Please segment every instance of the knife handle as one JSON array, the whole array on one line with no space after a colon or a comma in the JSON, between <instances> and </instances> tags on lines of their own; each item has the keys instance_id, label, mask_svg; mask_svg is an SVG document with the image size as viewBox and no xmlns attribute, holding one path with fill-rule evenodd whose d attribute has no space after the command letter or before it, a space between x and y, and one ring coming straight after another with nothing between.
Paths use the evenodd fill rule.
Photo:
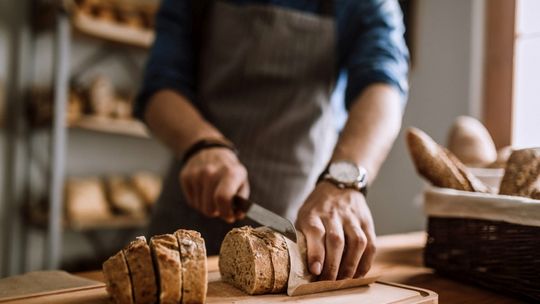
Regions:
<instances>
[{"instance_id":1,"label":"knife handle","mask_svg":"<svg viewBox=\"0 0 540 304\"><path fill-rule=\"evenodd\" d=\"M243 213L247 213L247 212L251 206L252 202L238 195L234 195L232 204L233 212L236 214L240 212Z\"/></svg>"}]
</instances>

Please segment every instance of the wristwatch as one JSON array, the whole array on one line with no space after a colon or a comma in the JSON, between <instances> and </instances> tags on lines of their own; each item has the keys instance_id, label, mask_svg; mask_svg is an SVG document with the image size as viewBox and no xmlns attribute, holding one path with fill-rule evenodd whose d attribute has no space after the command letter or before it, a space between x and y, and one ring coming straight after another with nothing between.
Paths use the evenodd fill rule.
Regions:
<instances>
[{"instance_id":1,"label":"wristwatch","mask_svg":"<svg viewBox=\"0 0 540 304\"><path fill-rule=\"evenodd\" d=\"M339 160L330 163L319 177L318 182L325 180L330 182L342 189L348 188L357 190L366 196L367 194L367 184L368 180L367 171L364 167L359 166L350 161L344 160Z\"/></svg>"}]
</instances>

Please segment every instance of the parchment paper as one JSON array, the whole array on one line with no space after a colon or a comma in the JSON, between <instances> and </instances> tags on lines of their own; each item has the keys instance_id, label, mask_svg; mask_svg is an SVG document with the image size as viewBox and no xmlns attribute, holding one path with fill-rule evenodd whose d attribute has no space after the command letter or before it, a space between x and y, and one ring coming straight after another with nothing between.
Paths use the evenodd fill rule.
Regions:
<instances>
[{"instance_id":1,"label":"parchment paper","mask_svg":"<svg viewBox=\"0 0 540 304\"><path fill-rule=\"evenodd\" d=\"M310 273L307 266L306 253L306 243L305 238L302 233L298 231L297 234L297 244L286 238L290 260L290 268L287 293L290 296L296 296L321 292L368 285L376 281L379 275L368 274L368 276L362 278L333 281L315 281L316 277Z\"/></svg>"}]
</instances>

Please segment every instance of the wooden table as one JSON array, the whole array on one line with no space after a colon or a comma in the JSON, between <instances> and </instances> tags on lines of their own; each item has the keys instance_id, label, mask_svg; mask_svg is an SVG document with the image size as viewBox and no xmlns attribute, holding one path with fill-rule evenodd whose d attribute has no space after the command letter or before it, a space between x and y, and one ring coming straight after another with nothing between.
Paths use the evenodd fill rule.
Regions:
<instances>
[{"instance_id":1,"label":"wooden table","mask_svg":"<svg viewBox=\"0 0 540 304\"><path fill-rule=\"evenodd\" d=\"M433 270L426 268L422 266L422 252L425 241L425 233L421 232L416 233L382 236L378 238L378 251L375 263L376 267L384 270L380 281L385 281L410 285L434 291L439 294L439 303L470 303L481 304L522 303L521 301L497 294L492 292L455 281L447 279L433 273ZM96 271L79 274L80 276L102 281L103 279L101 272ZM217 257L210 257L208 263L209 269L218 269L217 261Z\"/></svg>"}]
</instances>

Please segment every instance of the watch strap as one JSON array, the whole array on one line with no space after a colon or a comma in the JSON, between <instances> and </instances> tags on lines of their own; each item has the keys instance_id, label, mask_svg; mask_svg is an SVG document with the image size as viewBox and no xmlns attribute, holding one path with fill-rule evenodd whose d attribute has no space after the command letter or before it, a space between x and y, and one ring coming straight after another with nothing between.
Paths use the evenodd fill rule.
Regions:
<instances>
[{"instance_id":1,"label":"watch strap","mask_svg":"<svg viewBox=\"0 0 540 304\"><path fill-rule=\"evenodd\" d=\"M189 147L184 153L182 157L182 163L184 164L192 157L199 152L206 149L215 148L226 148L230 150L237 155L240 153L233 143L223 139L201 139Z\"/></svg>"}]
</instances>

